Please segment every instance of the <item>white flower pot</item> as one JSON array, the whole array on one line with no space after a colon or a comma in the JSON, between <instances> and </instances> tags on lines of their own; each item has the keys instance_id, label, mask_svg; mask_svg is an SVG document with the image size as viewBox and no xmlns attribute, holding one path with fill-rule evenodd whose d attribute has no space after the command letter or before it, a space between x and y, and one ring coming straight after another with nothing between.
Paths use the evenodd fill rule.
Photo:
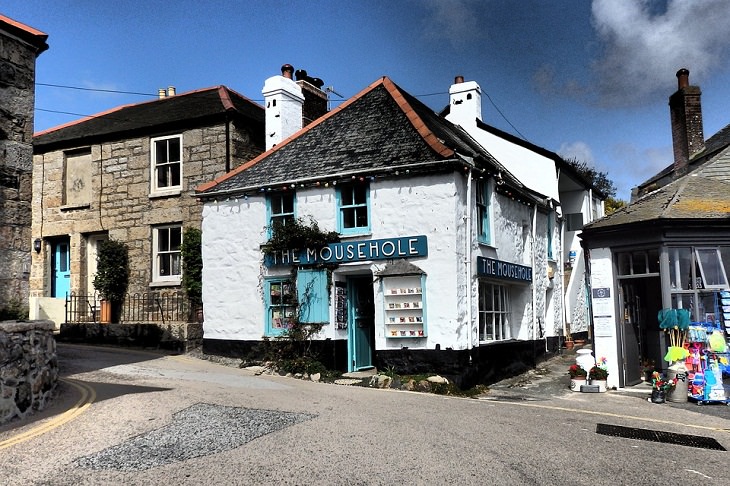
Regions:
<instances>
[{"instance_id":1,"label":"white flower pot","mask_svg":"<svg viewBox=\"0 0 730 486\"><path fill-rule=\"evenodd\" d=\"M607 390L607 380L590 380L590 384L593 385L598 385L599 387L599 392L606 392Z\"/></svg>"},{"instance_id":2,"label":"white flower pot","mask_svg":"<svg viewBox=\"0 0 730 486\"><path fill-rule=\"evenodd\" d=\"M581 390L581 386L587 384L587 380L585 378L581 378L575 377L577 378L571 378L570 381L570 390L576 392L580 392Z\"/></svg>"}]
</instances>

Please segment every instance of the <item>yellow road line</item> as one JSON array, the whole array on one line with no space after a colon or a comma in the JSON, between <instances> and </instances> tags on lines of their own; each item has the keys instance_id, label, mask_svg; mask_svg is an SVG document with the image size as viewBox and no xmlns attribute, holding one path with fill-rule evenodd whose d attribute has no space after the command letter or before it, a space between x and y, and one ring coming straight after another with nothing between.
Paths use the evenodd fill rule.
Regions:
<instances>
[{"instance_id":1,"label":"yellow road line","mask_svg":"<svg viewBox=\"0 0 730 486\"><path fill-rule=\"evenodd\" d=\"M80 391L81 396L75 405L62 414L39 426L4 441L0 442L0 450L10 447L17 444L31 439L58 427L72 420L85 411L96 399L96 391L91 387L84 383L69 379L60 379Z\"/></svg>"},{"instance_id":2,"label":"yellow road line","mask_svg":"<svg viewBox=\"0 0 730 486\"><path fill-rule=\"evenodd\" d=\"M627 415L608 412L603 412L548 405L543 405L532 403L524 403L508 401L504 401L497 399L479 399L480 402L498 403L505 405L514 405L532 408L536 408L574 413L580 413L588 415L593 415L624 419L657 423L707 430L730 433L730 428L724 428L712 427L695 424L687 424L675 421L652 418Z\"/></svg>"}]
</instances>

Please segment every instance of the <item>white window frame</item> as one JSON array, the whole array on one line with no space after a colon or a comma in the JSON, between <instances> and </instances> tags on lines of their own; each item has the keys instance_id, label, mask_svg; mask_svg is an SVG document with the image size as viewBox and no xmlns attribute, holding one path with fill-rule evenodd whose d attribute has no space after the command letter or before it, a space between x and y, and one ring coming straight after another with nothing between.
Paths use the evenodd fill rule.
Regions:
<instances>
[{"instance_id":1,"label":"white window frame","mask_svg":"<svg viewBox=\"0 0 730 486\"><path fill-rule=\"evenodd\" d=\"M152 236L152 279L153 283L180 284L182 273L182 265L180 247L182 240L182 224L169 224L171 225L157 226L153 227ZM180 233L180 239L177 250L171 249L160 250L160 231L168 231L171 229L178 229ZM180 273L168 275L160 275L161 268L160 257L164 255L169 255L174 259L177 254L177 267ZM170 240L168 234L168 242ZM174 268L174 263L171 267Z\"/></svg>"},{"instance_id":2,"label":"white window frame","mask_svg":"<svg viewBox=\"0 0 730 486\"><path fill-rule=\"evenodd\" d=\"M151 195L171 195L180 194L182 190L183 176L183 136L181 135L172 135L150 138L150 173ZM179 153L179 160L175 161L167 161L161 163L165 165L158 166L157 155L157 144L167 141L173 139L178 139L180 148ZM173 166L173 164L177 164L179 168L179 184L160 187L158 184L158 169L162 169L167 170Z\"/></svg>"},{"instance_id":3,"label":"white window frame","mask_svg":"<svg viewBox=\"0 0 730 486\"><path fill-rule=\"evenodd\" d=\"M512 338L510 324L510 295L508 286L488 281L479 281L479 342L483 343L507 340ZM491 303L491 309L485 309L485 305L487 297ZM488 322L493 323L492 332L488 333ZM494 291L495 287L498 291L498 297L495 302L494 295Z\"/></svg>"}]
</instances>

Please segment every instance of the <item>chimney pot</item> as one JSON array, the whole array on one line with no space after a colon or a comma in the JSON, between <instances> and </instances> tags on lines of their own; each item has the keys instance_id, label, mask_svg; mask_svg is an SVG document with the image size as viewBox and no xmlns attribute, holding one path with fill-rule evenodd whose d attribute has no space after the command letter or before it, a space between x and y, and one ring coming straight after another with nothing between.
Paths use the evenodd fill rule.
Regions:
<instances>
[{"instance_id":1,"label":"chimney pot","mask_svg":"<svg viewBox=\"0 0 730 486\"><path fill-rule=\"evenodd\" d=\"M292 65L288 64L284 64L281 68L282 75L286 78L291 79L293 78L294 69Z\"/></svg>"},{"instance_id":2,"label":"chimney pot","mask_svg":"<svg viewBox=\"0 0 730 486\"><path fill-rule=\"evenodd\" d=\"M166 96L166 92L164 88L160 88L159 90L158 88L158 98L161 99L165 98Z\"/></svg>"},{"instance_id":3,"label":"chimney pot","mask_svg":"<svg viewBox=\"0 0 730 486\"><path fill-rule=\"evenodd\" d=\"M461 75L457 75L454 80L454 84L460 84L464 82L464 77Z\"/></svg>"},{"instance_id":4,"label":"chimney pot","mask_svg":"<svg viewBox=\"0 0 730 486\"><path fill-rule=\"evenodd\" d=\"M678 70L676 74L676 75L678 79L678 89L682 89L688 87L689 85L689 70L685 68L681 68L683 69Z\"/></svg>"}]
</instances>

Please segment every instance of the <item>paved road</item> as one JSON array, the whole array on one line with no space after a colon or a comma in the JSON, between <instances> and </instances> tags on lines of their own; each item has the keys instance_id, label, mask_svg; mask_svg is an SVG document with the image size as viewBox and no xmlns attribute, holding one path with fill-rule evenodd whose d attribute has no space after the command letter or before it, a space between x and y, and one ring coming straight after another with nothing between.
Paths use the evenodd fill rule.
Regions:
<instances>
[{"instance_id":1,"label":"paved road","mask_svg":"<svg viewBox=\"0 0 730 486\"><path fill-rule=\"evenodd\" d=\"M658 484L728 484L727 469L728 452L609 436L596 433L598 423L711 438L730 449L730 419L673 407L662 407L619 393L591 394L562 393L517 400L506 393L472 399L314 383L282 377L256 376L246 371L184 356L167 356L129 350L59 345L59 356L64 378L61 397L47 410L25 423L13 423L0 428L0 483L11 485L82 485L217 484L225 485L308 484Z\"/></svg>"}]
</instances>

